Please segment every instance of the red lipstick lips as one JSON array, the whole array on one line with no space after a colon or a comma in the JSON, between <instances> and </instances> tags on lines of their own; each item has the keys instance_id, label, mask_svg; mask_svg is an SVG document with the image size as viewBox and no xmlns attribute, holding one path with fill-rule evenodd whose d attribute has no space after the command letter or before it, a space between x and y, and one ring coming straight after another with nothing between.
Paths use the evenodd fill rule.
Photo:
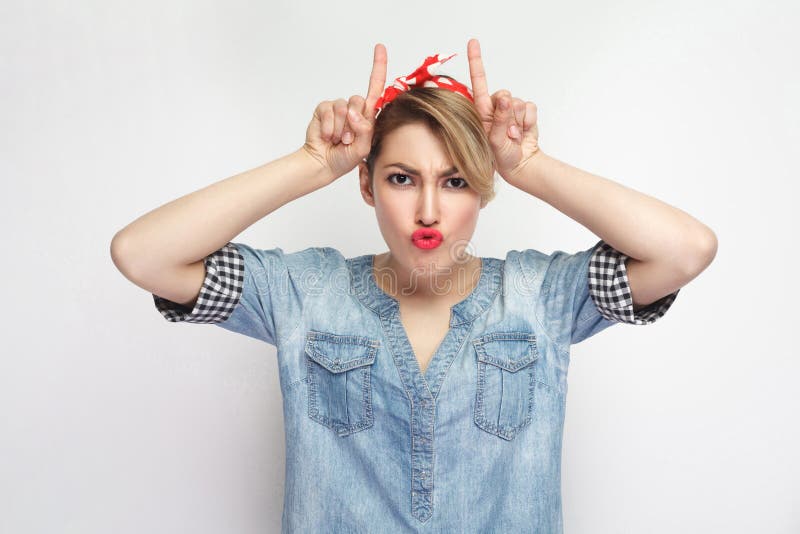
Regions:
<instances>
[{"instance_id":1,"label":"red lipstick lips","mask_svg":"<svg viewBox=\"0 0 800 534\"><path fill-rule=\"evenodd\" d=\"M426 228L422 228L413 232L411 237L413 242L418 248L427 249L432 249L438 247L441 243L443 239L442 235L438 230Z\"/></svg>"}]
</instances>

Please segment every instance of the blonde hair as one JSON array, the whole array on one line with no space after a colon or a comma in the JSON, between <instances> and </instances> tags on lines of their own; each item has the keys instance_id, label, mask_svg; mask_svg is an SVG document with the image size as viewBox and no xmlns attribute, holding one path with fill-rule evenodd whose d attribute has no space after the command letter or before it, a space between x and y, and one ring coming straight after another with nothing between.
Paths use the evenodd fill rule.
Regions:
<instances>
[{"instance_id":1,"label":"blonde hair","mask_svg":"<svg viewBox=\"0 0 800 534\"><path fill-rule=\"evenodd\" d=\"M469 186L480 194L482 207L494 198L494 162L493 153L482 123L473 103L462 95L446 89L430 87L415 87L410 90L402 93L382 109L374 125L371 150L366 159L370 179L372 183L375 161L380 153L384 137L399 127L412 123L421 123L429 127L434 134L442 140L446 148L448 155Z\"/></svg>"}]
</instances>

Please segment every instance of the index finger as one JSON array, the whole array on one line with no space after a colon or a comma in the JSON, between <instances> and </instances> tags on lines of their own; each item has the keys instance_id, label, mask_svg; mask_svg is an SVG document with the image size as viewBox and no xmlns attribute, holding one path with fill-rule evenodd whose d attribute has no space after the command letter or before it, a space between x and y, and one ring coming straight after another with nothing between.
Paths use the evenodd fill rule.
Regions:
<instances>
[{"instance_id":1,"label":"index finger","mask_svg":"<svg viewBox=\"0 0 800 534\"><path fill-rule=\"evenodd\" d=\"M473 94L473 98L477 101L480 97L481 100L489 96L485 73L481 57L480 46L478 40L473 38L468 43L468 60Z\"/></svg>"},{"instance_id":2,"label":"index finger","mask_svg":"<svg viewBox=\"0 0 800 534\"><path fill-rule=\"evenodd\" d=\"M375 45L373 63L365 104L366 108L365 112L365 116L369 118L374 117L374 108L375 104L383 93L386 79L387 63L387 57L386 50L383 44L379 43Z\"/></svg>"}]
</instances>

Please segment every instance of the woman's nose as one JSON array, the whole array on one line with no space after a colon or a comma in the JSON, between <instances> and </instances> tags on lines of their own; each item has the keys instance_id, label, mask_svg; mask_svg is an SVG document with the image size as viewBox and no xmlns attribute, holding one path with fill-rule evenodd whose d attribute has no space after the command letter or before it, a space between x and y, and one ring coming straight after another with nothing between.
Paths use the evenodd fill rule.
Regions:
<instances>
[{"instance_id":1,"label":"woman's nose","mask_svg":"<svg viewBox=\"0 0 800 534\"><path fill-rule=\"evenodd\" d=\"M439 213L440 209L439 202L439 196L435 186L427 184L423 186L418 199L418 211L417 218L422 224L429 225L435 224L439 219Z\"/></svg>"}]
</instances>

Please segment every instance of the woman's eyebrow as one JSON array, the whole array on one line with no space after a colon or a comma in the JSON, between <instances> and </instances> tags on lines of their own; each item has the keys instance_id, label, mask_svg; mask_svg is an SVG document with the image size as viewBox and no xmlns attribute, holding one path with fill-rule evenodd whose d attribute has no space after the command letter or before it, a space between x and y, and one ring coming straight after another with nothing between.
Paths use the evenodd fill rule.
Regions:
<instances>
[{"instance_id":1,"label":"woman's eyebrow","mask_svg":"<svg viewBox=\"0 0 800 534\"><path fill-rule=\"evenodd\" d=\"M405 172L410 174L419 176L420 172L403 164L398 162L385 165L383 169L390 167L397 167L401 169ZM454 166L439 174L439 177L444 177L459 172L457 168Z\"/></svg>"}]
</instances>

